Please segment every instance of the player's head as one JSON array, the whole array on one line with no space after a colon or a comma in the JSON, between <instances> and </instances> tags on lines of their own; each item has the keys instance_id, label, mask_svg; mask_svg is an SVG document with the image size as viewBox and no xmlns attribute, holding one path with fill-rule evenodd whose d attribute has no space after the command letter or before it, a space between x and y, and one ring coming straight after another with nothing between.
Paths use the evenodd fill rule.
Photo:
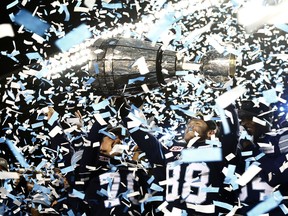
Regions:
<instances>
[{"instance_id":1,"label":"player's head","mask_svg":"<svg viewBox=\"0 0 288 216\"><path fill-rule=\"evenodd\" d=\"M217 129L217 126L215 122L211 120L205 121L201 118L194 118L190 119L186 127L184 135L184 139L187 143L192 139L195 137L199 137L198 141L203 141L211 138L211 136L215 134Z\"/></svg>"},{"instance_id":2,"label":"player's head","mask_svg":"<svg viewBox=\"0 0 288 216\"><path fill-rule=\"evenodd\" d=\"M270 130L270 123L272 120L272 115L271 108L261 103L257 104L256 104L251 100L246 100L241 102L241 105L238 114L240 120L240 124L247 130L248 134L258 137L267 132Z\"/></svg>"},{"instance_id":3,"label":"player's head","mask_svg":"<svg viewBox=\"0 0 288 216\"><path fill-rule=\"evenodd\" d=\"M105 155L110 156L114 156L118 154L120 153L117 151L115 152L111 150L117 145L121 145L122 144L122 140L128 135L126 129L122 127L116 127L108 130L108 134L104 136L101 142L100 148L100 152Z\"/></svg>"}]
</instances>

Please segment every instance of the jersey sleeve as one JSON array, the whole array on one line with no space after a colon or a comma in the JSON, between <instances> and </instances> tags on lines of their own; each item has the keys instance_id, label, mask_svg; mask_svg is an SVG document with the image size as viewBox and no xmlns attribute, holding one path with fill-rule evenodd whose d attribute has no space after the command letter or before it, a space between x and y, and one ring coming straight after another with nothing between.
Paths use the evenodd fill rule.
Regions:
<instances>
[{"instance_id":1,"label":"jersey sleeve","mask_svg":"<svg viewBox=\"0 0 288 216\"><path fill-rule=\"evenodd\" d=\"M157 138L150 133L149 133L147 129L142 125L141 126L136 128L132 127L133 128L128 128L128 121L132 121L129 117L128 112L124 117L122 114L122 120L124 124L129 130L129 132L132 138L142 151L145 152L146 156L150 163L155 164L164 164L165 160L163 154L162 147L161 143L157 140Z\"/></svg>"}]
</instances>

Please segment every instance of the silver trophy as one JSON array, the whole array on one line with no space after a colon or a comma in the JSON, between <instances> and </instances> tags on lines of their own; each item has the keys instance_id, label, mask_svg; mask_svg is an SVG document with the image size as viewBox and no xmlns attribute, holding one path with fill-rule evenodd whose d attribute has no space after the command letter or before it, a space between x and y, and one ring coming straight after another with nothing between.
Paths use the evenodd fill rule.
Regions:
<instances>
[{"instance_id":1,"label":"silver trophy","mask_svg":"<svg viewBox=\"0 0 288 216\"><path fill-rule=\"evenodd\" d=\"M181 69L180 63L177 59L176 52L168 50L162 50L161 45L137 39L127 38L112 38L108 39L100 39L95 42L93 49L96 50L96 53L90 62L89 71L90 75L96 79L92 84L94 90L103 95L135 94L143 92L142 86L145 85L150 89L152 89L168 82L172 79L175 79L175 72Z\"/></svg>"},{"instance_id":2,"label":"silver trophy","mask_svg":"<svg viewBox=\"0 0 288 216\"><path fill-rule=\"evenodd\" d=\"M112 38L108 39L98 39L94 44L93 50L96 50L95 55L89 63L89 72L96 80L92 83L93 90L102 95L132 95L143 92L142 86L145 85L150 89L163 85L173 80L177 79L176 75L176 71L183 70L200 70L206 78L221 85L227 81L229 77L234 76L235 70L235 57L232 55L224 56L219 54L215 51L208 52L203 58L201 64L186 62L177 58L177 52L169 50L163 50L160 44L152 44L151 42L138 39L126 38ZM135 63L141 59L145 59L145 64L135 66Z\"/></svg>"},{"instance_id":3,"label":"silver trophy","mask_svg":"<svg viewBox=\"0 0 288 216\"><path fill-rule=\"evenodd\" d=\"M221 86L228 81L229 81L230 78L235 76L236 66L236 64L235 55L231 54L232 53L225 55L219 53L215 50L211 50L205 54L201 62L200 70L206 78L210 80L215 84Z\"/></svg>"}]
</instances>

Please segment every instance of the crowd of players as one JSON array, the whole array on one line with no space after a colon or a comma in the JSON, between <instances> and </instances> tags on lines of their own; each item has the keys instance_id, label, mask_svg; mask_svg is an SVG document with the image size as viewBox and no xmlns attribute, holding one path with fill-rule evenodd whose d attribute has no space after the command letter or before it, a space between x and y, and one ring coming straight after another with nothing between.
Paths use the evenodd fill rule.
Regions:
<instances>
[{"instance_id":1,"label":"crowd of players","mask_svg":"<svg viewBox=\"0 0 288 216\"><path fill-rule=\"evenodd\" d=\"M63 133L58 133L51 138L51 147L56 153L60 150L59 146L65 146L66 152L55 155L54 162L50 161L54 167L53 172L44 174L39 171L41 167L34 167L27 171L17 170L18 178L2 174L1 201L1 214L6 215L129 215L258 215L266 213L270 215L287 215L286 207L287 183L286 155L288 150L288 131L286 127L272 132L270 123L273 113L269 107L261 103L257 104L252 100L240 102L241 108L234 102L225 107L224 117L214 120L207 120L201 115L194 116L187 123L183 138L178 140L174 140L169 145L154 135L149 120L145 118L140 105L121 97L114 100L103 99L102 104L96 112L95 121L88 134L80 140L72 140ZM9 171L9 165L3 157L0 161L2 172ZM46 109L47 121L53 117L55 110L51 107ZM60 120L56 120L50 126L52 130L58 127L64 130ZM81 113L77 111L76 116L81 120ZM116 115L117 122L110 121ZM76 144L83 141L83 145Z\"/></svg>"}]
</instances>

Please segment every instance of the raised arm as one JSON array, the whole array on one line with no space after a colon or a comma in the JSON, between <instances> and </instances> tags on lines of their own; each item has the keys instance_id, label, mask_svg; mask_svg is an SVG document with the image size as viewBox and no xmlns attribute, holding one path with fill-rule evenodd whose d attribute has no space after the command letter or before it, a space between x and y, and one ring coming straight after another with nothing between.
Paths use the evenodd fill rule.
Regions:
<instances>
[{"instance_id":1,"label":"raised arm","mask_svg":"<svg viewBox=\"0 0 288 216\"><path fill-rule=\"evenodd\" d=\"M229 127L230 132L226 134L224 133L223 128L224 127L221 127L220 132L220 134L219 138L223 146L223 150L224 156L226 156L231 153L236 154L237 152L237 148L239 140L239 121L235 106L232 104L225 109L225 111L228 115L227 116L227 120Z\"/></svg>"},{"instance_id":2,"label":"raised arm","mask_svg":"<svg viewBox=\"0 0 288 216\"><path fill-rule=\"evenodd\" d=\"M132 138L139 147L140 147L141 151L145 152L146 156L150 163L155 164L159 164L164 165L165 162L165 158L163 154L162 147L161 143L157 140L157 138L150 133L149 134L148 128L144 126L146 125L141 124L137 126L132 126L132 127L129 125L134 125L132 121L137 121L137 117L134 116L133 111L129 105L125 101L121 101L123 102L119 110L122 121L125 126L129 131L130 134Z\"/></svg>"}]
</instances>

